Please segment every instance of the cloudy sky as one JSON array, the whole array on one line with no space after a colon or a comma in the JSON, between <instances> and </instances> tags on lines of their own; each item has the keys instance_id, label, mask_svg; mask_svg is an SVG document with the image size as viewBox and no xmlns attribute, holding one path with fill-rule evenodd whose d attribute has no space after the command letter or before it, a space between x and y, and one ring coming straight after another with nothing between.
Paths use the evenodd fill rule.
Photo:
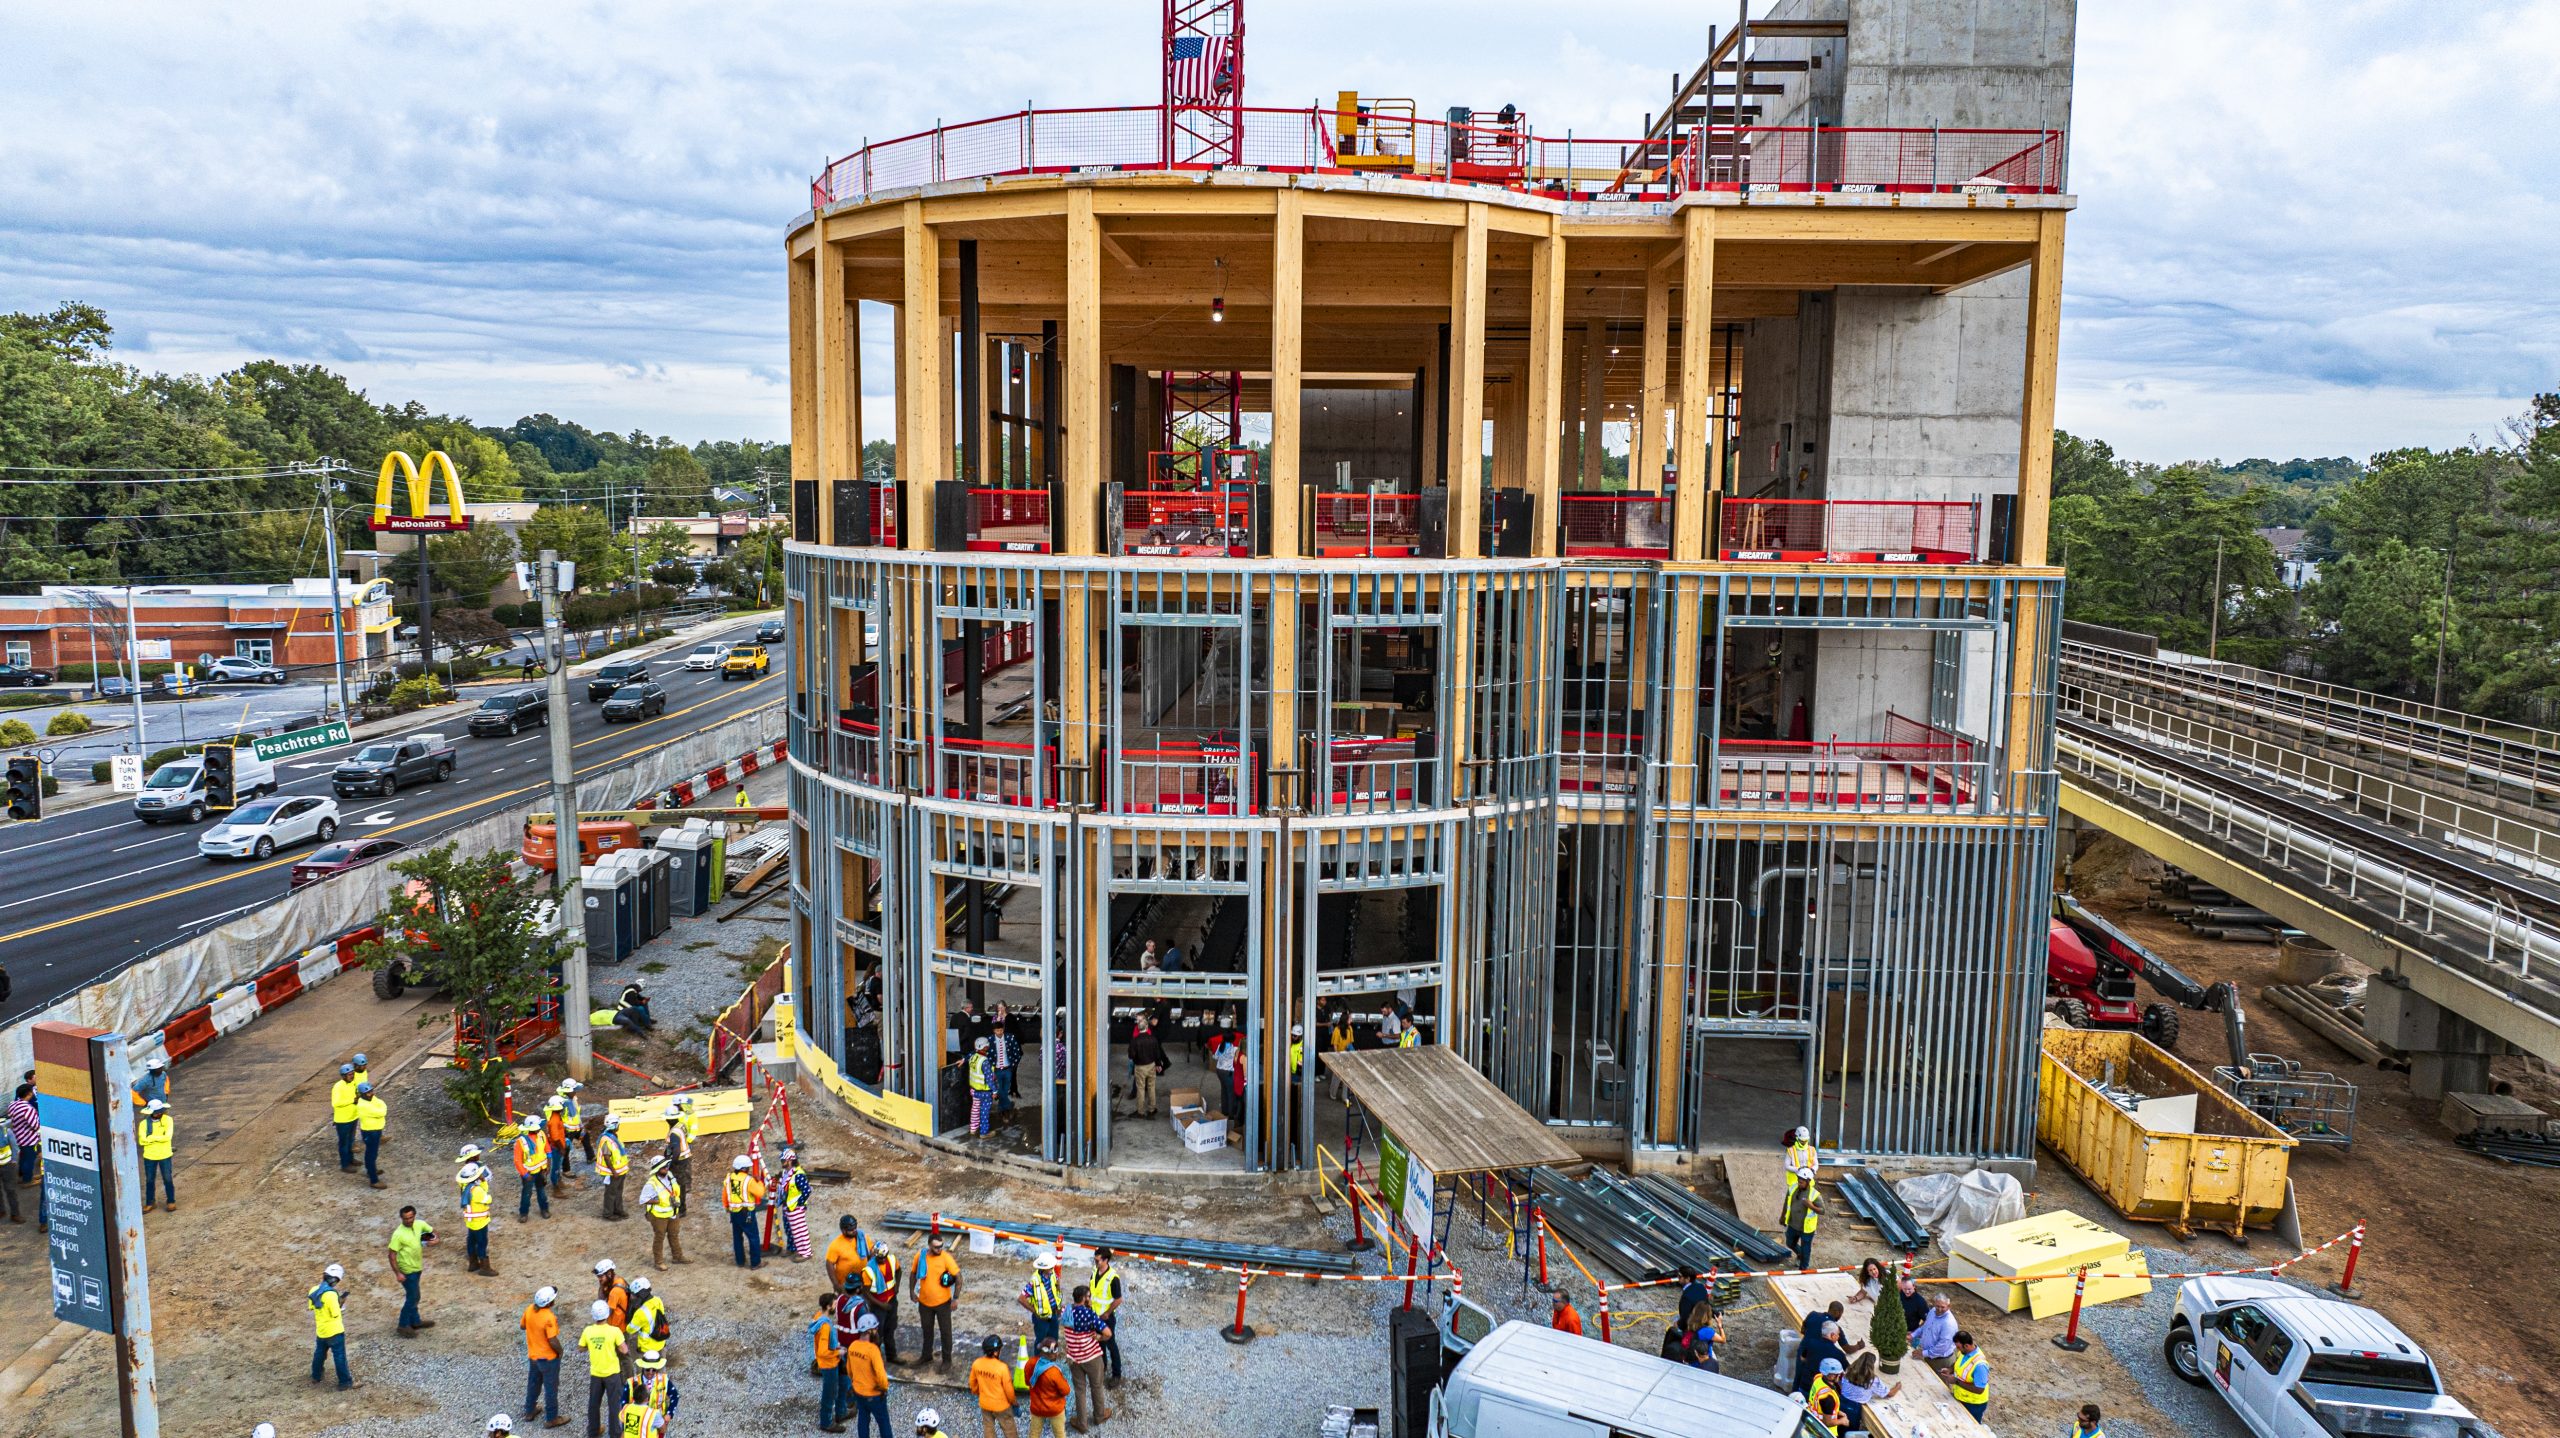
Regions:
<instances>
[{"instance_id":1,"label":"cloudy sky","mask_svg":"<svg viewBox=\"0 0 2560 1438\"><path fill-rule=\"evenodd\" d=\"M1154 0L1022 3L656 4L83 4L23 0L0 13L13 82L0 90L0 309L84 299L109 308L128 360L157 369L216 371L260 354L328 363L373 392L501 424L532 410L688 438L785 435L780 238L821 161L873 138L1024 106L1148 103L1156 93ZM2083 0L2061 422L2145 459L2346 454L2488 434L2534 390L2559 386L2560 4L2549 0ZM1249 83L1256 102L1283 106L1349 87L1446 103L1521 103L1546 131L1627 134L1704 48L1709 11L1687 3L1283 5L1253 9Z\"/></svg>"}]
</instances>

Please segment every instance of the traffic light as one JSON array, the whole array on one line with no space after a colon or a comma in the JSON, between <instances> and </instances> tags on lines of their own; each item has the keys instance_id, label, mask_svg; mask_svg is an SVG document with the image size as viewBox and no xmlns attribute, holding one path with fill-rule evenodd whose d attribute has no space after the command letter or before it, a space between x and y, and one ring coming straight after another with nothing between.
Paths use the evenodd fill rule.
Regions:
<instances>
[{"instance_id":1,"label":"traffic light","mask_svg":"<svg viewBox=\"0 0 2560 1438\"><path fill-rule=\"evenodd\" d=\"M235 808L234 750L230 745L207 746L202 753L206 785L206 800L208 809L219 811Z\"/></svg>"},{"instance_id":2,"label":"traffic light","mask_svg":"<svg viewBox=\"0 0 2560 1438\"><path fill-rule=\"evenodd\" d=\"M42 774L39 759L30 756L8 758L6 765L7 818L12 821L30 821L42 818Z\"/></svg>"}]
</instances>

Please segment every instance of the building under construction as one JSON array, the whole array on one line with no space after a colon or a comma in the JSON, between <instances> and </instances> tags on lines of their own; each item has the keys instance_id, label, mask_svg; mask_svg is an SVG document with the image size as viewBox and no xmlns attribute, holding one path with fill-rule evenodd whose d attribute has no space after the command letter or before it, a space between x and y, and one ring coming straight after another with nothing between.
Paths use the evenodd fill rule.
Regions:
<instances>
[{"instance_id":1,"label":"building under construction","mask_svg":"<svg viewBox=\"0 0 2560 1438\"><path fill-rule=\"evenodd\" d=\"M1364 1035L1410 1019L1588 1152L1640 1162L1771 1141L1800 1121L1836 1156L2018 1160L2031 1154L2055 790L2051 693L2061 582L2046 543L2074 16L2071 1L1803 0L1716 32L1638 135L1613 140L1484 95L1250 107L1241 0L1167 0L1158 103L1122 109L1026 110L874 144L827 167L788 236L795 526L788 565L798 1044L829 1087L889 1123L947 1131L972 1002L1021 1010L1018 1146L1063 1165L1291 1169L1343 1123L1314 1062L1289 1076L1293 1030L1314 1054L1338 1011ZM1131 1116L1126 1040L1146 1013L1202 1080L1189 1040L1214 1021L1243 1032L1244 1094L1224 1147ZM894 434L863 418L880 363L894 365ZM895 472L864 472L865 442L895 440Z\"/></svg>"}]
</instances>

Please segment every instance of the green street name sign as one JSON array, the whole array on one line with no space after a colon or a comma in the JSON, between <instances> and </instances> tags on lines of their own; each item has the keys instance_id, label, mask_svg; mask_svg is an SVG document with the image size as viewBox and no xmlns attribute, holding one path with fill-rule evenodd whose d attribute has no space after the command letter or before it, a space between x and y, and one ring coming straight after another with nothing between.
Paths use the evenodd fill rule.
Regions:
<instances>
[{"instance_id":1,"label":"green street name sign","mask_svg":"<svg viewBox=\"0 0 2560 1438\"><path fill-rule=\"evenodd\" d=\"M349 744L351 735L348 725L341 720L258 738L251 745L254 758L269 762Z\"/></svg>"}]
</instances>

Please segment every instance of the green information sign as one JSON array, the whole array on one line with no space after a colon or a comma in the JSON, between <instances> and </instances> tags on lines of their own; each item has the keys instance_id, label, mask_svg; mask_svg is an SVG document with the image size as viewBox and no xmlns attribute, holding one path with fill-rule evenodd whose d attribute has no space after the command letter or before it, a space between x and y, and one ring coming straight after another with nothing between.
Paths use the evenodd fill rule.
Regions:
<instances>
[{"instance_id":1,"label":"green information sign","mask_svg":"<svg viewBox=\"0 0 2560 1438\"><path fill-rule=\"evenodd\" d=\"M270 762L333 748L351 742L349 726L341 720L258 738L251 745L254 758Z\"/></svg>"},{"instance_id":2,"label":"green information sign","mask_svg":"<svg viewBox=\"0 0 2560 1438\"><path fill-rule=\"evenodd\" d=\"M1378 1189L1388 1203L1400 1205L1407 1185L1408 1152L1392 1134L1380 1130L1378 1135L1379 1155Z\"/></svg>"}]
</instances>

